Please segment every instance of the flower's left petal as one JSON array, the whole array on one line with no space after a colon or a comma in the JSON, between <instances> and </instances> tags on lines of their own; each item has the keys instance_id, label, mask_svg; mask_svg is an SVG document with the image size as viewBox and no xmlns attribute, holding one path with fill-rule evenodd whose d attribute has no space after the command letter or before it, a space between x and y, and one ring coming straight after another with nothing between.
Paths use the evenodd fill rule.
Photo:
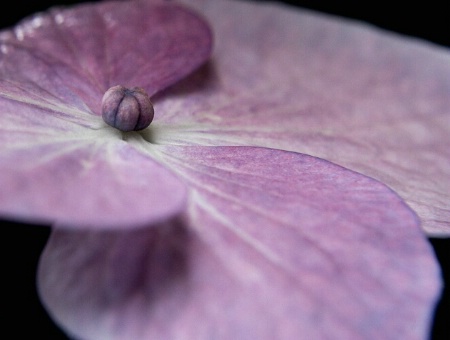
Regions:
<instances>
[{"instance_id":1,"label":"flower's left petal","mask_svg":"<svg viewBox=\"0 0 450 340\"><path fill-rule=\"evenodd\" d=\"M100 104L103 93L112 86L121 85L132 87L137 86L144 88L151 95L171 85L189 74L209 58L212 46L212 35L208 24L198 15L186 7L169 2L154 0L156 1L105 1L69 7L57 7L26 19L12 29L0 32L0 77L16 83L21 86L28 86L26 82L27 73L31 73L30 83L38 82L40 86L50 93L60 94L64 92L63 99L69 103L73 100L67 94L75 95L83 100L93 113L101 115ZM39 67L31 61L23 62L22 53L25 50L37 59L48 64L50 69ZM1 58L12 61L13 69L6 74L2 71ZM60 85L65 91L59 90Z\"/></svg>"},{"instance_id":2,"label":"flower's left petal","mask_svg":"<svg viewBox=\"0 0 450 340\"><path fill-rule=\"evenodd\" d=\"M101 229L108 228L134 228L169 218L184 208L186 193L185 185L170 171L151 159L143 155L122 141L82 139L74 140L67 140L50 143L39 143L35 146L29 145L25 148L10 148L2 151L0 155L0 214L7 218L52 224L61 227Z\"/></svg>"},{"instance_id":3,"label":"flower's left petal","mask_svg":"<svg viewBox=\"0 0 450 340\"><path fill-rule=\"evenodd\" d=\"M125 232L85 232L61 230L54 231L41 259L39 271L39 290L44 303L55 320L75 338L119 340L124 339L232 340L353 339L423 339L427 338L440 283L439 270L431 248L419 227L417 218L396 194L379 182L320 159L300 154L269 149L238 147L161 147L160 155L192 188L187 214L152 228Z\"/></svg>"}]
</instances>

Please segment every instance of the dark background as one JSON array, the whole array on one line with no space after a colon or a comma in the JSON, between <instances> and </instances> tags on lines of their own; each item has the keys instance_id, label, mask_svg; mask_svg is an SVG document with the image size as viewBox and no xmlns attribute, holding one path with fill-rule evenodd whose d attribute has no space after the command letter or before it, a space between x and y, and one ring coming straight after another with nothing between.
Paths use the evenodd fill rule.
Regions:
<instances>
[{"instance_id":1,"label":"dark background","mask_svg":"<svg viewBox=\"0 0 450 340\"><path fill-rule=\"evenodd\" d=\"M6 316L2 317L0 325L4 334L13 334L11 339L26 339L37 338L55 340L68 338L51 322L36 296L35 279L36 269L39 256L49 235L49 228L45 226L33 226L14 223L6 221L0 221L3 230L2 244L1 267L4 271L1 278L1 307ZM339 1L328 2L322 1L283 1L292 5L352 18L368 22L380 27L407 35L419 37L450 48L450 5L444 2L440 3L436 1L419 2L415 5L411 1L406 7L394 6L392 2L385 4L376 1L364 2ZM37 11L42 11L53 5L60 4L73 4L88 1L32 1L16 0L9 3L8 10L4 6L0 14L0 27L7 27L13 25L22 18ZM446 289L443 298L437 307L431 340L450 339L449 326L446 322L450 313L448 293ZM450 281L450 259L449 255L450 239L430 239L432 245L441 264L445 283Z\"/></svg>"}]
</instances>

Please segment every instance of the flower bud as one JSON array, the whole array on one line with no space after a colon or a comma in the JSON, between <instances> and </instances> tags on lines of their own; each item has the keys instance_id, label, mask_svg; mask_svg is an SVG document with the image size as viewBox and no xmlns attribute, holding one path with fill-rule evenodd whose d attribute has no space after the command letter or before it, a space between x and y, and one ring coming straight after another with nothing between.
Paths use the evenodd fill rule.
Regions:
<instances>
[{"instance_id":1,"label":"flower bud","mask_svg":"<svg viewBox=\"0 0 450 340\"><path fill-rule=\"evenodd\" d=\"M102 116L104 121L108 124L124 132L131 131L136 131L144 129L149 126L154 116L154 109L149 97L143 88L136 87L129 89L119 85L107 89L102 100Z\"/></svg>"}]
</instances>

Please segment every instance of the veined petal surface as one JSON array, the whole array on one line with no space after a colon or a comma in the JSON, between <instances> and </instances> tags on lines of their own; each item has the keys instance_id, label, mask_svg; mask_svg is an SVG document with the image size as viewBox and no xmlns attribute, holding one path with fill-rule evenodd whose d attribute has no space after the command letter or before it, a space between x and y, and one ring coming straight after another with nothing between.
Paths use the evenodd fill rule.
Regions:
<instances>
[{"instance_id":1,"label":"veined petal surface","mask_svg":"<svg viewBox=\"0 0 450 340\"><path fill-rule=\"evenodd\" d=\"M439 290L439 273L431 248L424 238L416 217L397 195L385 186L369 178L323 160L296 153L260 148L242 147L160 146L158 154L190 187L190 203L186 213L152 228L125 232L86 232L55 229L41 259L39 271L39 290L44 303L54 318L70 334L81 339L219 339L339 339L362 338L385 339L426 339L429 331L433 305Z\"/></svg>"},{"instance_id":2,"label":"veined petal surface","mask_svg":"<svg viewBox=\"0 0 450 340\"><path fill-rule=\"evenodd\" d=\"M200 74L178 85L159 104L158 111L164 113L167 130L177 130L176 134L162 133L164 121L160 121L160 143L226 145L255 145L300 152L323 158L378 179L398 192L419 215L426 232L432 235L450 235L450 98L450 51L421 41L398 36L363 24L312 12L271 4L262 4L248 1L192 0L187 2L204 14L211 24L216 36L213 63Z\"/></svg>"}]
</instances>

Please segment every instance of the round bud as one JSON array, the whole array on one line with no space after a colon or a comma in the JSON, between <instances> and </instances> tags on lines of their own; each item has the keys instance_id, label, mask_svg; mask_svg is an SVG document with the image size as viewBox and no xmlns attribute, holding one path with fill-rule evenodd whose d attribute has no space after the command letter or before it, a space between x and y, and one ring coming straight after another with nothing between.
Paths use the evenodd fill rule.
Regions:
<instances>
[{"instance_id":1,"label":"round bud","mask_svg":"<svg viewBox=\"0 0 450 340\"><path fill-rule=\"evenodd\" d=\"M102 117L105 122L123 132L142 130L149 126L154 116L154 109L149 97L143 88L135 87L129 89L119 85L107 89L102 100Z\"/></svg>"}]
</instances>

